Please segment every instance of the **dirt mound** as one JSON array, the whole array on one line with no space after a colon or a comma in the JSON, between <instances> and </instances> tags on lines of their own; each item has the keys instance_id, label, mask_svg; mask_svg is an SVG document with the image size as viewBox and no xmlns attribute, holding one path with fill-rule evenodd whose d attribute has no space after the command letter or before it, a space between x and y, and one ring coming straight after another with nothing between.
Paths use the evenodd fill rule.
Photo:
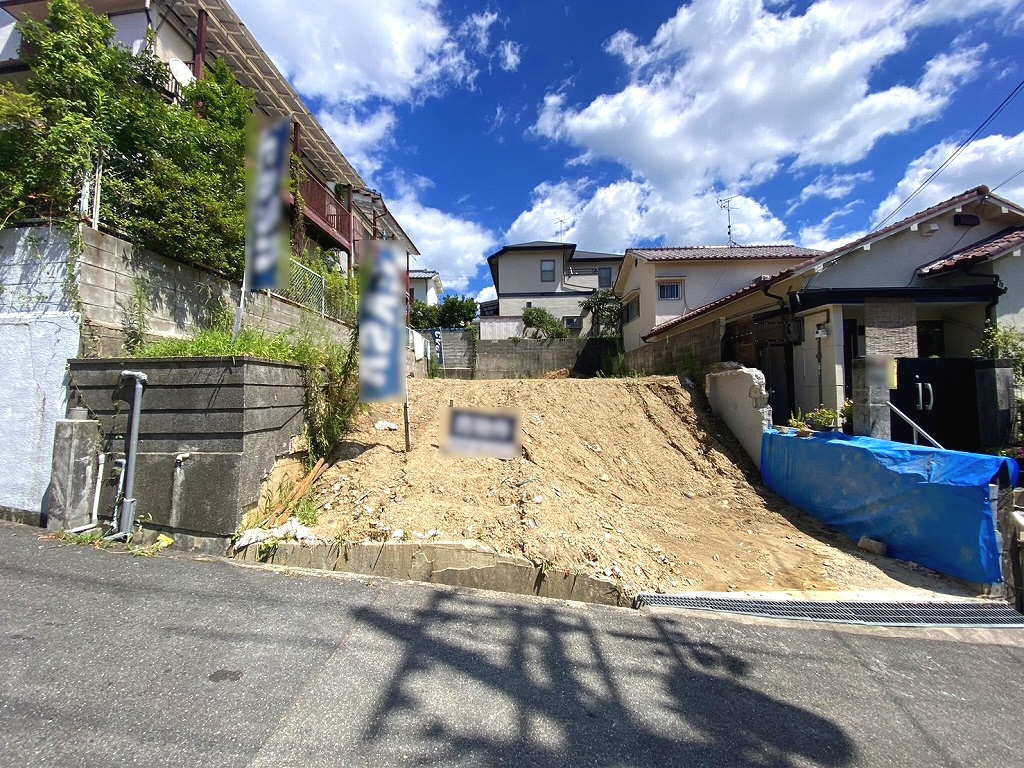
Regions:
<instances>
[{"instance_id":1,"label":"dirt mound","mask_svg":"<svg viewBox=\"0 0 1024 768\"><path fill-rule=\"evenodd\" d=\"M640 379L563 379L488 381L410 380L414 450L404 453L404 432L377 429L378 421L402 425L401 405L379 405L360 415L349 438L313 493L321 515L315 533L344 541L475 538L499 551L520 554L557 570L613 577L627 592L715 590L880 590L902 587L916 575L878 559L866 560L836 536L826 532L761 486L758 474L729 432L673 377L651 377ZM517 407L523 411L523 457L515 460L449 458L440 452L441 415L451 400L458 406ZM888 577L878 565L894 570L900 582Z\"/></svg>"}]
</instances>

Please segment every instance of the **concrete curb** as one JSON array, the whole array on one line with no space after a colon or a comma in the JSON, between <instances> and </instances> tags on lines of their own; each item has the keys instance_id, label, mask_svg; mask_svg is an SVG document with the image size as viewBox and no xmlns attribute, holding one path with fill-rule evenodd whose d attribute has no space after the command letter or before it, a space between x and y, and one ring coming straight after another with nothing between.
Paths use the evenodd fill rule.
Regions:
<instances>
[{"instance_id":1,"label":"concrete curb","mask_svg":"<svg viewBox=\"0 0 1024 768\"><path fill-rule=\"evenodd\" d=\"M553 569L544 570L525 558L497 553L476 541L458 541L422 543L410 542L361 543L344 545L337 542L321 542L308 546L292 541L279 542L273 550L254 544L241 551L229 550L227 556L247 562L335 571L473 588L622 607L630 606L631 602L614 583L582 574L567 573Z\"/></svg>"}]
</instances>

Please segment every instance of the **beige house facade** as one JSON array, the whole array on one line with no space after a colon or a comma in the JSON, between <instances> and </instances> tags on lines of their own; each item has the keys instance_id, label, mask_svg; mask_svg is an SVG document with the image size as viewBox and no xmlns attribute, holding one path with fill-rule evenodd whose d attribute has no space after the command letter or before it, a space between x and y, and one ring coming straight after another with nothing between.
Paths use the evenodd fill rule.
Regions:
<instances>
[{"instance_id":1,"label":"beige house facade","mask_svg":"<svg viewBox=\"0 0 1024 768\"><path fill-rule=\"evenodd\" d=\"M566 323L573 335L585 335L591 331L591 317L580 308L580 303L602 288L609 289L613 287L623 260L622 255L578 250L575 244L536 241L527 243L507 245L487 258L498 299L481 306L481 339L489 338L490 326L500 329L498 338L508 338L510 329L515 327L527 307L544 308Z\"/></svg>"},{"instance_id":2,"label":"beige house facade","mask_svg":"<svg viewBox=\"0 0 1024 768\"><path fill-rule=\"evenodd\" d=\"M443 284L438 272L430 270L410 270L408 276L410 301L419 301L429 306L437 305L444 292Z\"/></svg>"},{"instance_id":3,"label":"beige house facade","mask_svg":"<svg viewBox=\"0 0 1024 768\"><path fill-rule=\"evenodd\" d=\"M970 358L981 341L985 323L990 320L1024 329L1024 208L979 186L843 246L765 278L758 278L719 300L655 327L642 338L647 344L632 351L631 364L652 371L669 367L688 357L704 364L731 360L764 371L778 424L791 413L806 412L821 406L837 410L853 393L854 360L874 355L898 358Z\"/></svg>"},{"instance_id":4,"label":"beige house facade","mask_svg":"<svg viewBox=\"0 0 1024 768\"><path fill-rule=\"evenodd\" d=\"M805 261L819 252L790 245L769 245L765 246L715 246L627 249L614 289L623 306L622 324L624 349L627 353L645 344L642 337L658 325L685 315L735 291L760 276L772 274Z\"/></svg>"}]
</instances>

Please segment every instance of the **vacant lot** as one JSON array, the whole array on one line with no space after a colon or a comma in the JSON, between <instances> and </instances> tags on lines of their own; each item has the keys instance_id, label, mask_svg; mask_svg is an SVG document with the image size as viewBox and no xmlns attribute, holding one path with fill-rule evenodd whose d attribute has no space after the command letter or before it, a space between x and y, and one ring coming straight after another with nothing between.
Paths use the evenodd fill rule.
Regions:
<instances>
[{"instance_id":1,"label":"vacant lot","mask_svg":"<svg viewBox=\"0 0 1024 768\"><path fill-rule=\"evenodd\" d=\"M521 554L559 570L614 577L629 593L647 590L669 591L886 590L916 586L942 589L944 585L903 564L858 553L850 543L826 531L762 487L758 473L724 426L709 416L701 399L667 376L637 379L466 381L410 380L414 451L405 455L403 431L380 431L374 426L380 419L402 425L401 405L382 405L359 417L353 433L313 492L320 514L317 535L353 542L368 539L477 539L498 551ZM458 406L513 407L523 409L523 458L511 461L449 458L438 450L442 413L452 399Z\"/></svg>"}]
</instances>

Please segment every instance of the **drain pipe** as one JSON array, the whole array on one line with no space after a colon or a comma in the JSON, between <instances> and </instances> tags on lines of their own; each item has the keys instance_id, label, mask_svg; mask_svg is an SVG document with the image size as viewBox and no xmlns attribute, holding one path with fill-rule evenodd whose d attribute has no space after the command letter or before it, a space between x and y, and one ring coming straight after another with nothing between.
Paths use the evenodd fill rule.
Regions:
<instances>
[{"instance_id":1,"label":"drain pipe","mask_svg":"<svg viewBox=\"0 0 1024 768\"><path fill-rule=\"evenodd\" d=\"M97 454L97 467L93 501L91 509L90 523L63 532L71 534L80 533L96 528L99 524L98 519L98 512L102 479L105 465L106 455L102 451Z\"/></svg>"},{"instance_id":2,"label":"drain pipe","mask_svg":"<svg viewBox=\"0 0 1024 768\"><path fill-rule=\"evenodd\" d=\"M129 439L126 460L125 485L118 530L118 536L130 536L135 521L136 503L134 496L134 487L139 435L139 426L144 386L148 383L148 377L145 373L125 370L121 374L121 379L134 379L135 383Z\"/></svg>"}]
</instances>

